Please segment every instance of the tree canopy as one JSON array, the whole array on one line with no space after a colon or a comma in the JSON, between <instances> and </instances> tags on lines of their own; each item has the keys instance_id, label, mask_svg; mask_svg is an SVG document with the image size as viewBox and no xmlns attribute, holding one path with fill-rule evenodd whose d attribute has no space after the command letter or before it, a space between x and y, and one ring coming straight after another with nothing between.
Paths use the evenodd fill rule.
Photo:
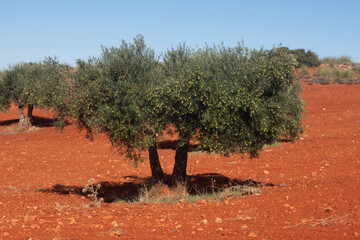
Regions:
<instances>
[{"instance_id":1,"label":"tree canopy","mask_svg":"<svg viewBox=\"0 0 360 240\"><path fill-rule=\"evenodd\" d=\"M20 116L19 124L22 128L26 128L30 126L30 122L34 106L41 108L52 108L54 103L57 102L59 96L60 82L64 81L66 78L64 74L68 71L68 66L59 64L57 60L52 58L47 58L42 62L18 63L10 66L4 73L0 85L0 110L5 111L9 109L11 103L14 103L19 109L19 118ZM23 109L27 107L28 109L28 113L27 117L24 116Z\"/></svg>"},{"instance_id":2,"label":"tree canopy","mask_svg":"<svg viewBox=\"0 0 360 240\"><path fill-rule=\"evenodd\" d=\"M273 143L282 138L295 140L301 130L301 120L304 105L299 94L301 89L299 84L292 74L297 63L293 55L281 48L251 50L240 44L232 48L221 45L193 50L182 43L163 54L163 61L159 61L152 50L147 47L142 36L137 36L132 43L122 42L121 47L102 48L102 55L97 58L89 58L88 61L79 60L77 70L73 77L69 96L69 116L76 120L80 128L85 128L90 136L95 132L101 132L107 135L113 146L123 150L128 157L136 161L140 160L142 151L148 150L153 182L162 181L164 176L158 159L157 144L163 131L170 126L173 126L179 137L176 149L173 177L175 181L186 181L187 158L190 140L197 142L199 150L227 155L231 153L248 153L254 157L264 145Z\"/></svg>"}]
</instances>

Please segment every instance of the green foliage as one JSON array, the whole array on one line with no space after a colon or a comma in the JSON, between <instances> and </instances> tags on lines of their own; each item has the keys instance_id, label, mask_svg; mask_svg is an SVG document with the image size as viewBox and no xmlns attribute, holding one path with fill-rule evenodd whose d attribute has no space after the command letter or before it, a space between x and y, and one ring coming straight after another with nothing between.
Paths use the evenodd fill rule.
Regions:
<instances>
[{"instance_id":1,"label":"green foliage","mask_svg":"<svg viewBox=\"0 0 360 240\"><path fill-rule=\"evenodd\" d=\"M132 43L122 42L121 47L102 48L102 55L97 58L91 58L86 62L79 59L77 70L71 77L67 97L60 101L69 107L65 109L63 117L69 116L77 121L79 127L87 130L88 136L100 132L106 134L114 147L124 151L131 160L140 160L142 151L147 149L155 155L149 157L153 175L161 168L159 163L155 168L157 156L156 146L159 136L168 126L174 126L179 138L175 158L174 175L177 180L185 180L188 144L191 139L198 140L200 149L210 152L215 152L227 155L234 152L247 153L254 157L265 144L270 145L282 138L294 140L302 130L301 125L302 114L304 105L299 95L301 90L298 82L294 79L293 74L297 62L291 53L282 48L250 50L240 44L234 48L229 48L222 45L194 50L183 44L169 50L164 54L163 62L159 63L152 50L146 46L142 36L137 36Z\"/></svg>"},{"instance_id":2,"label":"green foliage","mask_svg":"<svg viewBox=\"0 0 360 240\"><path fill-rule=\"evenodd\" d=\"M79 127L87 130L89 136L91 137L94 132L102 132L106 134L114 146L126 152L128 157L138 161L141 156L141 151L146 149L156 141L156 134L161 133L161 125L159 125L157 119L153 117L153 102L148 101L148 95L156 86L157 77L154 73L158 64L153 51L146 46L142 36L138 36L134 39L134 43L129 44L123 41L119 48L112 47L110 48L102 47L102 55L98 58L90 58L87 62L79 60L77 69L72 78L71 87L68 101L70 106L68 110L68 115L77 120Z\"/></svg>"},{"instance_id":3,"label":"green foliage","mask_svg":"<svg viewBox=\"0 0 360 240\"><path fill-rule=\"evenodd\" d=\"M59 99L66 95L65 91L60 89L65 85L65 81L69 71L69 66L59 64L57 60L52 58L47 58L42 62L19 63L11 66L4 73L1 81L0 82L0 110L7 111L13 101L21 109L24 107L31 106L35 106L39 108L57 108L59 105Z\"/></svg>"},{"instance_id":4,"label":"green foliage","mask_svg":"<svg viewBox=\"0 0 360 240\"><path fill-rule=\"evenodd\" d=\"M42 64L40 63L18 63L20 64L11 65L9 69L5 71L3 78L2 97L1 105L3 110L5 110L9 108L11 102L13 102L17 105L37 105L37 94L38 90L41 85L40 82L43 77Z\"/></svg>"},{"instance_id":5,"label":"green foliage","mask_svg":"<svg viewBox=\"0 0 360 240\"><path fill-rule=\"evenodd\" d=\"M305 49L300 49L290 50L289 48L285 47L281 47L282 50L288 53L289 53L293 54L297 61L297 63L296 67L300 67L303 65L307 66L308 67L315 67L320 66L321 62L317 54L309 50L307 51L303 50Z\"/></svg>"},{"instance_id":6,"label":"green foliage","mask_svg":"<svg viewBox=\"0 0 360 240\"><path fill-rule=\"evenodd\" d=\"M10 99L9 94L10 92L7 85L5 85L5 83L4 79L5 73L1 72L0 79L0 111L5 111L6 113L10 106Z\"/></svg>"},{"instance_id":7,"label":"green foliage","mask_svg":"<svg viewBox=\"0 0 360 240\"><path fill-rule=\"evenodd\" d=\"M233 152L249 153L254 156L266 144L270 144L282 137L296 138L298 133L301 129L301 122L303 107L303 102L299 96L300 86L292 77L296 61L292 56L281 49L263 50L250 50L239 45L235 48L227 48L223 46L213 47L208 47L194 51L187 48L182 44L176 49L168 50L164 57L165 81L162 98L166 99L163 116L167 117L169 122L174 125L176 130L179 134L179 141L186 143L193 136L200 144L200 148L209 152L216 152L226 154Z\"/></svg>"}]
</instances>

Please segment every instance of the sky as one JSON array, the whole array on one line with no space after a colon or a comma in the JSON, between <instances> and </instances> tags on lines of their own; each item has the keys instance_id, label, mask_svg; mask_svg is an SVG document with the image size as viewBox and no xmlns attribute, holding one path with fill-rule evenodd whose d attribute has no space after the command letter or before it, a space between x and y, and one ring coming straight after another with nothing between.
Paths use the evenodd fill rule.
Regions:
<instances>
[{"instance_id":1,"label":"sky","mask_svg":"<svg viewBox=\"0 0 360 240\"><path fill-rule=\"evenodd\" d=\"M143 34L146 43L159 55L168 49L184 42L193 48L222 43L231 47L242 41L246 47L258 49L262 47L267 49L281 45L293 49L302 48L313 51L321 58L329 56L349 56L354 62L360 62L360 0L214 0L87 0L0 0L0 71L7 69L12 63L42 61L48 56L57 57L60 62L75 66L76 59L87 59L93 56L100 56L102 45L106 47L119 47L123 39L130 43L136 35Z\"/></svg>"}]
</instances>

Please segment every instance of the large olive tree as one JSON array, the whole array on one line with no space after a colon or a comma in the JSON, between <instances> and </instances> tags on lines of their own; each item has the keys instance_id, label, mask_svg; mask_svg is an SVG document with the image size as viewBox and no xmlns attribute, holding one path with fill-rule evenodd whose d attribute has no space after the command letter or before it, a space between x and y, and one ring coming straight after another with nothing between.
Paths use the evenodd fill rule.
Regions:
<instances>
[{"instance_id":1,"label":"large olive tree","mask_svg":"<svg viewBox=\"0 0 360 240\"><path fill-rule=\"evenodd\" d=\"M80 128L86 129L89 137L95 132L105 133L113 145L126 153L128 157L136 161L140 160L143 151L148 150L153 182L164 181L164 174L158 158L157 143L162 132L168 127L174 127L179 137L176 149L173 176L174 181L185 181L189 144L192 139L198 142L200 150L227 155L231 153L248 153L254 157L264 145L273 143L281 138L296 139L301 129L302 114L304 105L299 94L301 89L293 74L296 64L294 57L281 48L250 50L240 44L232 49L221 45L194 50L187 47L183 44L164 53L163 62L159 62L151 49L146 46L142 36L137 36L132 44L123 41L119 48L102 48L102 55L97 58L91 58L87 61L78 60L77 69L68 85L68 92L61 102L63 106L69 106L61 113L64 117L69 116L76 120Z\"/></svg>"}]
</instances>

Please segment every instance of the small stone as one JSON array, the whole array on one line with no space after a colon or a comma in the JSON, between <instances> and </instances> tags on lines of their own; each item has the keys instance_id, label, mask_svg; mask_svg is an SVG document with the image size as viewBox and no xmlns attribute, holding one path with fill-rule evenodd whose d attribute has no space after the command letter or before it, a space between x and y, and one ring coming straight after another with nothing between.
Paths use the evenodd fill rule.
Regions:
<instances>
[{"instance_id":1,"label":"small stone","mask_svg":"<svg viewBox=\"0 0 360 240\"><path fill-rule=\"evenodd\" d=\"M204 228L202 227L200 227L196 229L198 232L203 232L204 230Z\"/></svg>"},{"instance_id":2,"label":"small stone","mask_svg":"<svg viewBox=\"0 0 360 240\"><path fill-rule=\"evenodd\" d=\"M35 224L33 224L30 226L32 229L39 228L39 225Z\"/></svg>"},{"instance_id":3,"label":"small stone","mask_svg":"<svg viewBox=\"0 0 360 240\"><path fill-rule=\"evenodd\" d=\"M4 231L3 236L9 236L11 234L9 232L5 232Z\"/></svg>"},{"instance_id":4,"label":"small stone","mask_svg":"<svg viewBox=\"0 0 360 240\"><path fill-rule=\"evenodd\" d=\"M245 224L241 226L241 229L247 229L249 227Z\"/></svg>"},{"instance_id":5,"label":"small stone","mask_svg":"<svg viewBox=\"0 0 360 240\"><path fill-rule=\"evenodd\" d=\"M181 225L178 225L174 228L176 229L181 228Z\"/></svg>"},{"instance_id":6,"label":"small stone","mask_svg":"<svg viewBox=\"0 0 360 240\"><path fill-rule=\"evenodd\" d=\"M218 217L215 219L216 224L217 223L222 223L222 219Z\"/></svg>"},{"instance_id":7,"label":"small stone","mask_svg":"<svg viewBox=\"0 0 360 240\"><path fill-rule=\"evenodd\" d=\"M112 230L110 234L110 236L120 236L124 233L123 232L122 230L114 229L116 230Z\"/></svg>"},{"instance_id":8,"label":"small stone","mask_svg":"<svg viewBox=\"0 0 360 240\"><path fill-rule=\"evenodd\" d=\"M271 173L267 170L264 170L263 173L267 175L268 174L269 174Z\"/></svg>"},{"instance_id":9,"label":"small stone","mask_svg":"<svg viewBox=\"0 0 360 240\"><path fill-rule=\"evenodd\" d=\"M207 219L203 219L205 220L202 220L202 223L205 225L209 224L208 223Z\"/></svg>"},{"instance_id":10,"label":"small stone","mask_svg":"<svg viewBox=\"0 0 360 240\"><path fill-rule=\"evenodd\" d=\"M12 225L16 225L19 221L20 220L14 219L11 220Z\"/></svg>"},{"instance_id":11,"label":"small stone","mask_svg":"<svg viewBox=\"0 0 360 240\"><path fill-rule=\"evenodd\" d=\"M218 230L216 231L221 231L225 230L221 227L216 229Z\"/></svg>"},{"instance_id":12,"label":"small stone","mask_svg":"<svg viewBox=\"0 0 360 240\"><path fill-rule=\"evenodd\" d=\"M326 208L326 212L332 212L333 210L334 209L330 206Z\"/></svg>"},{"instance_id":13,"label":"small stone","mask_svg":"<svg viewBox=\"0 0 360 240\"><path fill-rule=\"evenodd\" d=\"M111 226L116 227L120 225L116 222L116 221L112 221L111 224Z\"/></svg>"},{"instance_id":14,"label":"small stone","mask_svg":"<svg viewBox=\"0 0 360 240\"><path fill-rule=\"evenodd\" d=\"M28 220L31 221L36 221L38 218L34 215L32 215L28 217Z\"/></svg>"},{"instance_id":15,"label":"small stone","mask_svg":"<svg viewBox=\"0 0 360 240\"><path fill-rule=\"evenodd\" d=\"M179 203L185 203L187 201L183 198L179 200Z\"/></svg>"},{"instance_id":16,"label":"small stone","mask_svg":"<svg viewBox=\"0 0 360 240\"><path fill-rule=\"evenodd\" d=\"M206 200L205 199L201 199L197 201L199 202L197 203L203 204L207 204Z\"/></svg>"},{"instance_id":17,"label":"small stone","mask_svg":"<svg viewBox=\"0 0 360 240\"><path fill-rule=\"evenodd\" d=\"M353 235L354 236L360 236L360 234L358 232L354 232Z\"/></svg>"},{"instance_id":18,"label":"small stone","mask_svg":"<svg viewBox=\"0 0 360 240\"><path fill-rule=\"evenodd\" d=\"M229 204L228 200L225 200L224 203L225 205L229 205Z\"/></svg>"},{"instance_id":19,"label":"small stone","mask_svg":"<svg viewBox=\"0 0 360 240\"><path fill-rule=\"evenodd\" d=\"M251 232L251 234L250 232L248 236L251 237L257 237L257 234L255 232Z\"/></svg>"},{"instance_id":20,"label":"small stone","mask_svg":"<svg viewBox=\"0 0 360 240\"><path fill-rule=\"evenodd\" d=\"M103 225L99 224L95 224L94 227L99 229L103 229Z\"/></svg>"},{"instance_id":21,"label":"small stone","mask_svg":"<svg viewBox=\"0 0 360 240\"><path fill-rule=\"evenodd\" d=\"M71 224L77 223L76 222L76 221L72 216L70 219L69 217L70 223Z\"/></svg>"}]
</instances>

